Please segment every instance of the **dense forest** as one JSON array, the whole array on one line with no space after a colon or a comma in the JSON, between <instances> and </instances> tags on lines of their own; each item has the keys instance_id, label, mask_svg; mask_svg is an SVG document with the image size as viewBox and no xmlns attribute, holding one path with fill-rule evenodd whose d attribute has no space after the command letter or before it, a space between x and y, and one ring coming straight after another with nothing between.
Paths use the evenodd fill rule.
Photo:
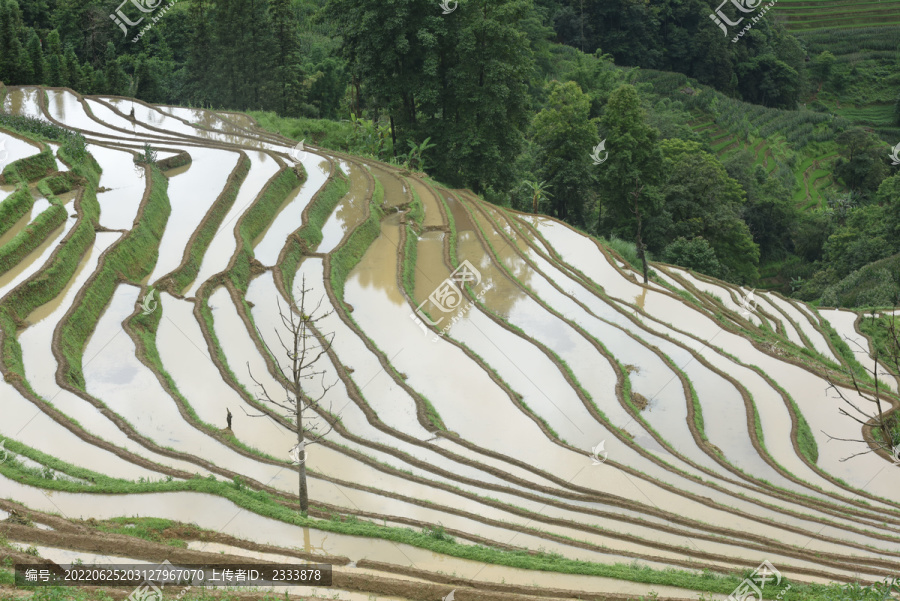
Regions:
<instances>
[{"instance_id":1,"label":"dense forest","mask_svg":"<svg viewBox=\"0 0 900 601\"><path fill-rule=\"evenodd\" d=\"M875 60L845 60L829 40L792 35L771 15L760 19L737 41L709 17L716 6L708 0L664 0L650 4L625 0L462 0L448 13L437 0L368 1L364 0L133 0L115 7L105 0L0 0L0 80L10 84L65 86L86 94L132 95L150 102L250 111L295 138L421 169L449 185L470 188L494 203L552 215L599 237L627 240L636 258L643 246L652 257L742 284L771 287L830 305L870 305L895 303L900 284L900 167L892 164L891 147L900 143L900 39L895 28L869 44ZM889 122L871 123L839 114L840 101L889 104ZM706 122L728 134L726 152L713 147L703 130ZM781 149L763 160L752 149L781 135ZM819 170L831 183L821 192L804 182ZM599 147L606 160L591 159Z\"/></svg>"}]
</instances>

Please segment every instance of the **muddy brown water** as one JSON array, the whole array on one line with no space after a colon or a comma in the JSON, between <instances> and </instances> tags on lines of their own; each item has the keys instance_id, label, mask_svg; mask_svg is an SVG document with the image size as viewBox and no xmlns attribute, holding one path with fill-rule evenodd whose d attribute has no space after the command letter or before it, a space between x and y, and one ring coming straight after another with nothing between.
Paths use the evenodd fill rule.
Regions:
<instances>
[{"instance_id":1,"label":"muddy brown water","mask_svg":"<svg viewBox=\"0 0 900 601\"><path fill-rule=\"evenodd\" d=\"M416 177L412 177L410 180L424 207L425 213L424 226L439 226L444 225L444 220L439 206L439 202L434 193L429 189L427 185Z\"/></svg>"},{"instance_id":2,"label":"muddy brown water","mask_svg":"<svg viewBox=\"0 0 900 601\"><path fill-rule=\"evenodd\" d=\"M408 186L400 176L386 171L376 166L370 165L367 166L371 171L373 176L380 181L384 189L384 204L388 206L394 206L401 205L411 200L411 195Z\"/></svg>"},{"instance_id":3,"label":"muddy brown water","mask_svg":"<svg viewBox=\"0 0 900 601\"><path fill-rule=\"evenodd\" d=\"M464 232L471 230L475 231L475 226L466 210L456 198L446 191L440 190L437 192L443 195L447 205L450 209L450 213L453 219L457 233L461 240Z\"/></svg>"},{"instance_id":4,"label":"muddy brown water","mask_svg":"<svg viewBox=\"0 0 900 601\"><path fill-rule=\"evenodd\" d=\"M0 203L4 200L15 191L16 187L15 185L11 185L5 184L7 185L0 185Z\"/></svg>"},{"instance_id":5,"label":"muddy brown water","mask_svg":"<svg viewBox=\"0 0 900 601\"><path fill-rule=\"evenodd\" d=\"M408 375L408 383L431 399L451 430L474 430L470 440L482 445L487 440L496 441L510 436L490 426L490 418L477 423L463 417L470 416L477 398L482 412L495 411L508 406L509 401L480 370L475 369L459 349L440 342L432 343L422 337L422 333L410 318L411 307L405 302L397 289L396 278L396 260L398 229L395 220L389 218L382 223L382 235L372 245L360 263L351 273L345 288L347 301L355 308L353 317L389 358L393 357L398 370ZM534 424L516 416L515 423L522 422L522 435L535 429ZM429 359L425 356L433 353L440 355Z\"/></svg>"},{"instance_id":6,"label":"muddy brown water","mask_svg":"<svg viewBox=\"0 0 900 601\"><path fill-rule=\"evenodd\" d=\"M21 218L4 234L0 238L0 248L18 235L21 231L27 227L32 220L40 212L37 212L32 209Z\"/></svg>"},{"instance_id":7,"label":"muddy brown water","mask_svg":"<svg viewBox=\"0 0 900 601\"><path fill-rule=\"evenodd\" d=\"M239 157L238 153L206 148L191 148L190 153L193 160L188 169L176 177L169 175L168 194L172 210L160 242L158 261L149 279L152 282L175 270L181 263L190 238L199 227L202 220L226 184L227 179L237 163Z\"/></svg>"},{"instance_id":8,"label":"muddy brown water","mask_svg":"<svg viewBox=\"0 0 900 601\"><path fill-rule=\"evenodd\" d=\"M58 311L62 305L71 303L80 288L87 279L96 268L99 259L99 255L122 235L118 233L108 232L98 232L92 245L79 264L75 272L61 292L51 300L37 308L26 319L31 324L27 332L31 335L38 331L38 325L50 316L61 317ZM40 328L47 328L50 336L56 320L52 320ZM40 344L34 349L40 348L43 353L49 348L49 344L41 349ZM47 337L44 341L49 343L51 337ZM22 340L20 336L20 345Z\"/></svg>"},{"instance_id":9,"label":"muddy brown water","mask_svg":"<svg viewBox=\"0 0 900 601\"><path fill-rule=\"evenodd\" d=\"M75 219L69 218L61 225L51 232L44 241L15 266L0 276L0 298L38 271L54 251L59 240L63 238L75 224Z\"/></svg>"},{"instance_id":10,"label":"muddy brown water","mask_svg":"<svg viewBox=\"0 0 900 601\"><path fill-rule=\"evenodd\" d=\"M39 89L32 87L8 87L4 100L3 111L6 113L40 118L44 117L42 116L39 104Z\"/></svg>"},{"instance_id":11,"label":"muddy brown water","mask_svg":"<svg viewBox=\"0 0 900 601\"><path fill-rule=\"evenodd\" d=\"M507 318L516 311L519 304L526 302L527 294L511 280L506 276L505 272L493 263L490 256L486 254L474 231L468 231L459 235L457 250L460 261L466 260L481 272L484 281L488 282L493 286L489 289L485 288L478 291L488 289L483 299L493 311L502 317ZM519 280L527 285L533 272L528 271L517 274Z\"/></svg>"},{"instance_id":12,"label":"muddy brown water","mask_svg":"<svg viewBox=\"0 0 900 601\"><path fill-rule=\"evenodd\" d=\"M440 309L437 309L426 302L428 298L450 274L450 269L444 264L444 248L446 233L435 230L435 232L425 232L418 237L416 244L417 251L415 271L415 302L417 307L425 303L424 309L431 314L433 320L444 317ZM461 312L462 306L445 317L451 319Z\"/></svg>"},{"instance_id":13,"label":"muddy brown water","mask_svg":"<svg viewBox=\"0 0 900 601\"><path fill-rule=\"evenodd\" d=\"M320 190L327 180L330 169L330 164L324 157L311 153L306 153L301 161L307 174L307 180L293 191L286 200L268 228L262 232L254 242L253 252L256 258L265 265L274 265L289 236L302 225L302 213L314 196Z\"/></svg>"},{"instance_id":14,"label":"muddy brown water","mask_svg":"<svg viewBox=\"0 0 900 601\"><path fill-rule=\"evenodd\" d=\"M0 238L0 247L10 241L36 217L41 211L35 209L34 204L31 210L24 215L4 234ZM5 185L0 187L0 202L2 202L15 191L16 185ZM42 203L38 208L44 204Z\"/></svg>"},{"instance_id":15,"label":"muddy brown water","mask_svg":"<svg viewBox=\"0 0 900 601\"><path fill-rule=\"evenodd\" d=\"M374 271L387 280L395 278L395 262L375 259L386 254L390 256L391 238L396 235L396 228L386 220L383 225L384 235L376 241L351 275L346 288L348 301L355 307L354 317L401 371L409 375L408 383L429 398L450 429L474 442L525 460L564 478L573 477L575 483L590 487L596 486L596 472L581 474L584 462L591 463L585 455L575 460L570 452L545 443L542 434L528 434L536 425L519 411L503 410L503 420L509 427L501 432L491 426L496 423L499 407L509 407L509 399L490 381L482 381L483 373L472 369L459 350L441 342L431 343L421 337L414 323L405 324L409 310L391 302L378 286L362 284L371 280ZM615 440L607 441L610 455L664 479L672 477L636 455L634 451ZM646 487L657 488L643 481L638 490L652 496L657 494L665 497L669 508L687 515L695 514L708 522L715 510L695 509L682 498L660 489L648 494ZM634 488L634 482L614 471L604 478L603 490L617 494L646 498ZM470 420L472 402L477 402L480 414L487 418L477 423ZM524 437L532 443L523 448L517 441ZM722 523L733 524L734 516L722 517Z\"/></svg>"},{"instance_id":16,"label":"muddy brown water","mask_svg":"<svg viewBox=\"0 0 900 601\"><path fill-rule=\"evenodd\" d=\"M322 227L322 241L315 250L321 253L329 253L336 247L347 233L359 225L366 217L365 208L370 196L374 191L369 189L369 182L361 168L357 163L347 164L347 171L350 178L351 186L348 194L343 197L331 215Z\"/></svg>"}]
</instances>

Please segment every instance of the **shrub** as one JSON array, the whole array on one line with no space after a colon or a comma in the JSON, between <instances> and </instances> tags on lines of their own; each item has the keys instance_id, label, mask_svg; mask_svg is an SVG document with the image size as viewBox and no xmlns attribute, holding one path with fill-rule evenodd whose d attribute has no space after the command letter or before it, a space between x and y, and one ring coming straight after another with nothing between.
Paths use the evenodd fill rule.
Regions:
<instances>
[{"instance_id":1,"label":"shrub","mask_svg":"<svg viewBox=\"0 0 900 601\"><path fill-rule=\"evenodd\" d=\"M712 277L721 278L723 269L713 249L707 240L702 237L696 237L690 240L680 236L665 248L663 254L663 260L667 262L694 270Z\"/></svg>"}]
</instances>

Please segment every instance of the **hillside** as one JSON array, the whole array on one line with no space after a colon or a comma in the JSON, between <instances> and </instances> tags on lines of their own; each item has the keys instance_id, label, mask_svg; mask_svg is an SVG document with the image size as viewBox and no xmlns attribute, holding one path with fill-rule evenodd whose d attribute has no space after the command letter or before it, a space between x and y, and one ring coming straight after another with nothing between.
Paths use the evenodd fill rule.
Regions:
<instances>
[{"instance_id":1,"label":"hillside","mask_svg":"<svg viewBox=\"0 0 900 601\"><path fill-rule=\"evenodd\" d=\"M769 292L755 292L667 264L653 263L650 284L609 246L555 219L491 205L472 193L387 164L306 144L260 129L248 115L151 104L123 97L83 96L65 88L6 87L4 112L43 118L59 127L0 130L8 154L0 196L0 354L3 456L0 466L0 599L30 597L13 586L9 564L41 557L57 562L202 562L243 559L334 564L333 588L277 590L270 598L410 599L502 600L549 599L723 599L766 560L780 574L765 586L766 599L832 599L827 583L879 582L900 572L900 472L886 453L860 453L862 433L829 383L866 411L874 408L853 389L848 371L870 390L861 364L872 342L860 331L861 313L816 307ZM325 432L298 469L292 419L259 396L283 391L282 311L308 290L300 318L326 349L302 389L308 399L322 399L304 418ZM301 468L309 477L309 512L300 513L296 487ZM890 401L896 408L898 379L885 375ZM72 129L87 138L86 156L70 135ZM50 593L44 599L73 599L70 589ZM259 593L236 591L231 598L259 599Z\"/></svg>"},{"instance_id":2,"label":"hillside","mask_svg":"<svg viewBox=\"0 0 900 601\"><path fill-rule=\"evenodd\" d=\"M900 4L895 0L882 0L874 2L852 2L845 0L781 0L775 6L774 11L779 21L792 31L806 31L829 28L840 28L844 29L896 24L900 24Z\"/></svg>"}]
</instances>

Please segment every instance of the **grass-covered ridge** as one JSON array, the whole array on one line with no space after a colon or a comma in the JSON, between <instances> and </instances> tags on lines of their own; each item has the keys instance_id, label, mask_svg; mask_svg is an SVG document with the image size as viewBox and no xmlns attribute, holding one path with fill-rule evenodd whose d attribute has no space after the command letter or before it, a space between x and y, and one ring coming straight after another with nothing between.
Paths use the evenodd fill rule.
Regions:
<instances>
[{"instance_id":1,"label":"grass-covered ridge","mask_svg":"<svg viewBox=\"0 0 900 601\"><path fill-rule=\"evenodd\" d=\"M61 354L64 360L64 374L69 384L79 389L84 389L84 376L82 372L82 355L86 344L104 309L111 300L117 286L122 281L137 283L151 272L157 260L159 243L171 212L167 191L168 181L155 165L146 165L147 181L146 199L139 210L135 227L109 250L102 259L98 270L79 295L79 300L61 324L60 341Z\"/></svg>"}]
</instances>

